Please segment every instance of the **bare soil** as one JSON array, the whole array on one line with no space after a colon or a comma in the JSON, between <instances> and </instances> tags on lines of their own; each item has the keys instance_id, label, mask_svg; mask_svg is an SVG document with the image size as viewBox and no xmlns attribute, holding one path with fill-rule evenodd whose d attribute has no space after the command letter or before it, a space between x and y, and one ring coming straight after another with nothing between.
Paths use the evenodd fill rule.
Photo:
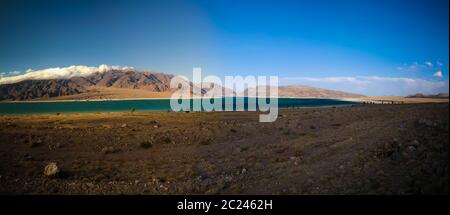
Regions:
<instances>
[{"instance_id":1,"label":"bare soil","mask_svg":"<svg viewBox=\"0 0 450 215\"><path fill-rule=\"evenodd\" d=\"M4 194L449 194L449 112L448 103L432 104L373 105L331 108L312 108L281 110L278 120L272 123L258 123L258 112L172 113L96 113L19 116L0 116L0 192ZM44 175L44 168L51 162L57 162L58 173L51 177Z\"/></svg>"}]
</instances>

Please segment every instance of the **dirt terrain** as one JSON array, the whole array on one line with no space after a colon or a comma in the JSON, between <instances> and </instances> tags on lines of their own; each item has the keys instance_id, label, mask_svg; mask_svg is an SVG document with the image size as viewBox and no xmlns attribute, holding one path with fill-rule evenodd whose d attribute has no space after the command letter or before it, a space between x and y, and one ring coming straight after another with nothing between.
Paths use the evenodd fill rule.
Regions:
<instances>
[{"instance_id":1,"label":"dirt terrain","mask_svg":"<svg viewBox=\"0 0 450 215\"><path fill-rule=\"evenodd\" d=\"M0 116L0 193L5 194L449 194L449 140L448 103L432 104L376 105L331 108L311 108L282 110L277 121L273 123L258 123L258 112L174 113L97 113L20 116ZM59 173L50 177L44 175L44 169L50 162L56 162ZM54 170L54 166L46 170Z\"/></svg>"}]
</instances>

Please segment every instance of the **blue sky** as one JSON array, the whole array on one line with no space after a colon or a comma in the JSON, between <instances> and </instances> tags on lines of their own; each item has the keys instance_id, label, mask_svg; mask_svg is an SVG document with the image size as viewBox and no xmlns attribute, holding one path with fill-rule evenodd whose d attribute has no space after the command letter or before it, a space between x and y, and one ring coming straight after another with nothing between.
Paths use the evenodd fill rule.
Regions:
<instances>
[{"instance_id":1,"label":"blue sky","mask_svg":"<svg viewBox=\"0 0 450 215\"><path fill-rule=\"evenodd\" d=\"M35 70L74 65L97 66L101 64L131 66L139 69L186 75L190 74L193 67L202 67L205 74L228 75L279 75L281 84L302 84L373 95L405 95L418 92L429 93L448 92L449 45L448 0L383 0L371 1L367 0L271 1L194 0L178 1L85 1L81 0L75 1L2 1L0 5L0 72L5 77L25 72L29 67Z\"/></svg>"}]
</instances>

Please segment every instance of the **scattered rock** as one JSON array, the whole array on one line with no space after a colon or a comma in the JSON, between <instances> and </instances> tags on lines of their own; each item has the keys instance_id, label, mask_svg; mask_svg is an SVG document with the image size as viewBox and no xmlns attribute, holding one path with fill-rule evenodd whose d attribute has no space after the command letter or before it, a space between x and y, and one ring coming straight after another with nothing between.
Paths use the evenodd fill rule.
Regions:
<instances>
[{"instance_id":1,"label":"scattered rock","mask_svg":"<svg viewBox=\"0 0 450 215\"><path fill-rule=\"evenodd\" d=\"M41 145L43 142L40 138L35 139L37 140L31 140L29 144L31 148L32 147L33 148Z\"/></svg>"},{"instance_id":2,"label":"scattered rock","mask_svg":"<svg viewBox=\"0 0 450 215\"><path fill-rule=\"evenodd\" d=\"M418 147L420 144L418 140L413 140L415 141L412 141L410 145L416 147Z\"/></svg>"},{"instance_id":3,"label":"scattered rock","mask_svg":"<svg viewBox=\"0 0 450 215\"><path fill-rule=\"evenodd\" d=\"M423 119L419 119L418 122L418 123L429 127L433 127L437 126L437 123L435 122L433 122L430 120L422 118Z\"/></svg>"},{"instance_id":4,"label":"scattered rock","mask_svg":"<svg viewBox=\"0 0 450 215\"><path fill-rule=\"evenodd\" d=\"M411 145L412 146L408 146L407 149L408 152L413 152L417 149L415 147Z\"/></svg>"},{"instance_id":5,"label":"scattered rock","mask_svg":"<svg viewBox=\"0 0 450 215\"><path fill-rule=\"evenodd\" d=\"M109 146L110 147L106 147L102 148L101 152L104 154L114 153L115 151L115 149L113 147Z\"/></svg>"},{"instance_id":6,"label":"scattered rock","mask_svg":"<svg viewBox=\"0 0 450 215\"><path fill-rule=\"evenodd\" d=\"M63 144L61 142L57 142L55 145L55 148L59 148L63 147Z\"/></svg>"},{"instance_id":7,"label":"scattered rock","mask_svg":"<svg viewBox=\"0 0 450 215\"><path fill-rule=\"evenodd\" d=\"M127 127L127 124L122 124L121 127L123 128Z\"/></svg>"},{"instance_id":8,"label":"scattered rock","mask_svg":"<svg viewBox=\"0 0 450 215\"><path fill-rule=\"evenodd\" d=\"M247 170L245 169L247 168L243 168L241 171L241 174L245 174Z\"/></svg>"},{"instance_id":9,"label":"scattered rock","mask_svg":"<svg viewBox=\"0 0 450 215\"><path fill-rule=\"evenodd\" d=\"M24 156L24 159L27 160L31 160L32 158L32 156L28 153L27 152Z\"/></svg>"},{"instance_id":10,"label":"scattered rock","mask_svg":"<svg viewBox=\"0 0 450 215\"><path fill-rule=\"evenodd\" d=\"M60 190L56 187L51 187L49 190L50 193L56 193Z\"/></svg>"},{"instance_id":11,"label":"scattered rock","mask_svg":"<svg viewBox=\"0 0 450 215\"><path fill-rule=\"evenodd\" d=\"M57 177L59 175L60 171L60 170L56 162L52 162L48 164L47 164L44 169L44 175L48 177Z\"/></svg>"},{"instance_id":12,"label":"scattered rock","mask_svg":"<svg viewBox=\"0 0 450 215\"><path fill-rule=\"evenodd\" d=\"M107 178L106 177L106 176L102 174L98 174L94 176L93 179L94 181L99 182Z\"/></svg>"}]
</instances>

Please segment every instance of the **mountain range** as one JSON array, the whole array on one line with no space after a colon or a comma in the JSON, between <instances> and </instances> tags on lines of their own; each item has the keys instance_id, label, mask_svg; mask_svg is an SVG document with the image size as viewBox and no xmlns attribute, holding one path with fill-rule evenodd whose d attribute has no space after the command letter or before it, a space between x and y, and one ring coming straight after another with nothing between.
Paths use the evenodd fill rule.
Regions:
<instances>
[{"instance_id":1,"label":"mountain range","mask_svg":"<svg viewBox=\"0 0 450 215\"><path fill-rule=\"evenodd\" d=\"M144 72L133 70L112 69L102 72L95 72L89 75L66 78L54 79L22 80L15 83L6 83L0 84L0 100L14 101L35 100L78 100L101 99L117 99L140 98L169 98L175 90L170 88L170 80L175 76L162 73ZM279 97L304 97L327 98L348 98L361 97L364 95L297 85L295 86L280 86L278 89L279 93ZM236 95L234 91L220 86L216 86L213 88L202 88L200 91L202 95L206 95L214 89L215 91L220 90L228 96L232 95ZM253 91L256 89L246 89L245 94ZM189 83L191 87L199 87L195 84Z\"/></svg>"}]
</instances>

